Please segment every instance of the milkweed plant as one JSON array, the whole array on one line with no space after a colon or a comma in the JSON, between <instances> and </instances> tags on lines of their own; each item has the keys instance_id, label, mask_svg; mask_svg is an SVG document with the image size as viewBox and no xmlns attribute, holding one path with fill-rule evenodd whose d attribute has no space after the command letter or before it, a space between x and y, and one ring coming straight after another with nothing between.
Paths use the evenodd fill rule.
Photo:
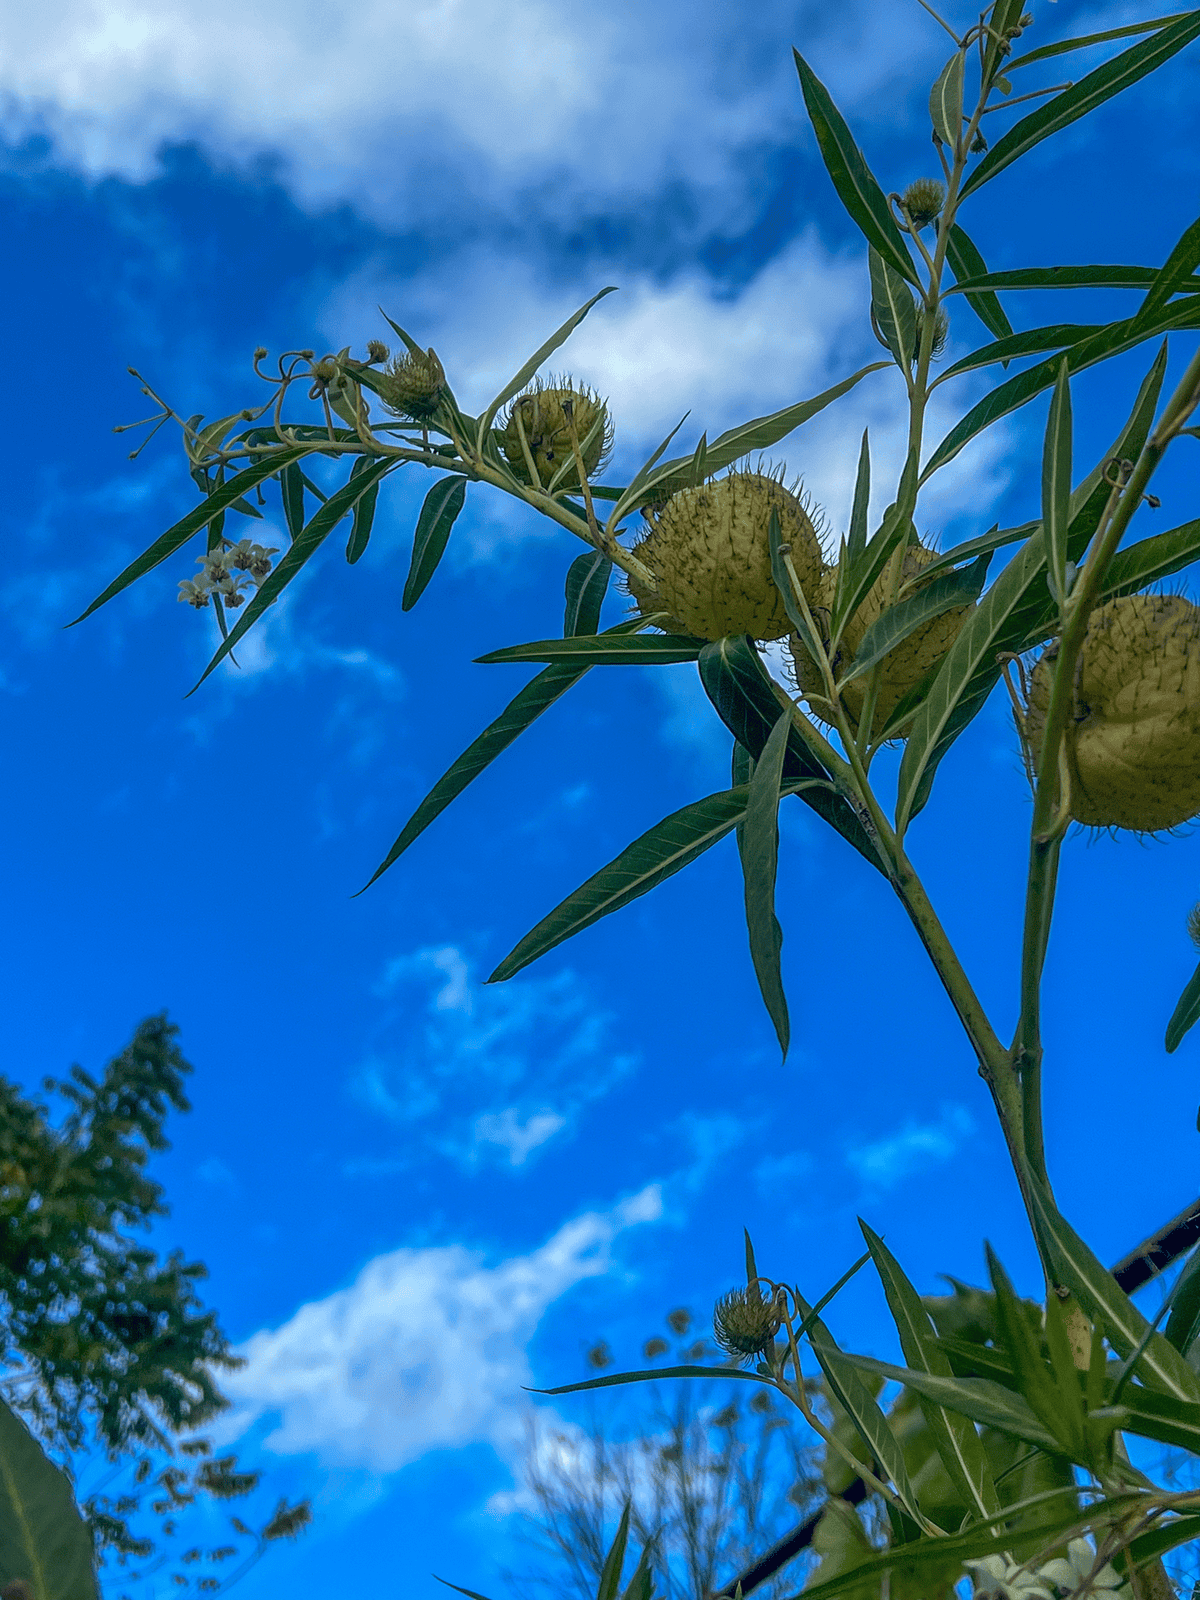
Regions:
<instances>
[{"instance_id":1,"label":"milkweed plant","mask_svg":"<svg viewBox=\"0 0 1200 1600\"><path fill-rule=\"evenodd\" d=\"M373 883L490 762L590 670L694 662L711 708L733 737L731 786L683 807L632 842L526 934L491 976L498 982L667 879L732 832L740 848L750 952L766 1009L785 1053L789 1031L775 902L779 804L794 796L870 864L907 913L964 1030L995 1108L1045 1275L1044 1304L1019 1298L993 1255L990 1289L923 1301L879 1236L864 1226L866 1256L881 1279L906 1364L891 1365L840 1349L821 1314L837 1287L812 1306L795 1285L760 1274L747 1240L747 1282L717 1304L714 1335L730 1364L594 1377L591 1386L717 1371L776 1391L865 1483L886 1516L870 1525L847 1501L830 1501L807 1594L917 1600L960 1592L1034 1600L1103 1593L1159 1600L1174 1592L1161 1558L1200 1535L1200 1493L1159 1482L1131 1460L1127 1437L1200 1455L1200 1256L1184 1266L1160 1323L1149 1324L1056 1206L1043 1145L1041 991L1061 853L1073 824L1158 834L1200 814L1200 608L1155 586L1200 557L1200 518L1139 539L1132 528L1167 450L1194 448L1200 392L1200 221L1191 223L1162 265L1034 265L992 273L963 223L998 175L1200 39L1197 9L1028 48L1026 0L996 0L962 34L921 0L951 49L929 95L933 172L897 192L874 175L826 87L796 52L800 89L833 190L863 238L878 359L820 393L669 456L677 428L623 486L605 480L614 423L606 400L551 364L605 288L548 338L478 416L462 411L439 357L387 316L393 347L373 338L363 355L255 352L256 397L219 421L180 415L145 384L159 410L148 424L177 423L201 501L113 580L83 616L201 541L178 599L215 615L221 637L204 677L227 658L337 529L353 566L367 547L381 489L405 467L436 473L417 522L402 606L413 608L434 576L467 495L504 494L555 524L576 555L566 572L563 634L484 655L541 669L435 784L381 861ZM1033 795L1017 1028L1007 1044L995 1030L908 854L907 838L950 749L993 694L1009 695ZM832 561L807 500L762 455L877 373L898 367L908 400L907 452L882 520L871 526L871 443L864 433L844 533ZM989 529L939 553L916 531L922 490L972 439L1048 392L1038 521ZM1072 457L1072 376L1146 344L1153 355L1140 387L1114 409L1112 447L1081 471ZM1114 321L1014 330L1007 313L1022 291L1131 290L1133 310ZM962 375L991 373L999 380L936 444L926 436L932 393ZM286 549L235 536L270 494L280 497ZM1074 82L1042 85L1074 52L1102 45L1108 58ZM1169 1052L1200 1015L1200 971L1167 1026ZM628 1517L600 1580L601 1600L620 1593ZM601 600L615 581L633 603L623 621L600 631ZM871 769L883 749L893 749L894 807L879 798ZM950 315L978 347L940 369ZM651 1600L653 1564L645 1553L623 1594ZM1167 392L1170 337L1182 338L1187 370ZM880 1406L887 1384L902 1384L903 1405Z\"/></svg>"}]
</instances>

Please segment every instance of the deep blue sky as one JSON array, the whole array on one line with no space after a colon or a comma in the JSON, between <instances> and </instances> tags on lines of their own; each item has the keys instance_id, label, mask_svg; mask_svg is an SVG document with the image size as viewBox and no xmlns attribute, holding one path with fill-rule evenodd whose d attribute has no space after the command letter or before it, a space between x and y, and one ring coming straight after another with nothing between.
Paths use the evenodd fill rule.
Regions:
<instances>
[{"instance_id":1,"label":"deep blue sky","mask_svg":"<svg viewBox=\"0 0 1200 1600\"><path fill-rule=\"evenodd\" d=\"M195 1067L194 1104L157 1167L174 1209L155 1237L209 1263L209 1297L253 1360L238 1382L239 1423L274 1492L315 1496L318 1526L245 1580L244 1598L390 1583L432 1596L431 1570L491 1593L512 1532L502 1508L520 1467L523 1384L569 1381L598 1335L628 1360L671 1305L704 1309L738 1277L745 1224L765 1270L819 1294L859 1252L856 1212L880 1228L923 1289L942 1271L978 1280L985 1234L1034 1289L1030 1250L982 1085L905 919L855 854L785 806L780 891L795 1047L782 1068L748 963L733 842L500 989L480 980L538 917L649 824L728 779L728 743L688 667L591 673L364 897L352 899L430 784L526 678L527 669L470 665L486 649L559 630L563 573L579 546L487 493L472 494L446 561L416 612L399 607L422 482L389 485L366 558L347 569L336 537L231 667L184 700L212 645L208 619L174 603L189 551L74 631L61 626L193 500L181 457L165 432L136 463L111 427L148 409L125 369L134 364L184 413L225 414L254 397L253 346L334 348L381 334L377 301L438 350L465 406L479 405L578 302L616 282L561 361L611 395L620 475L690 406L686 441L815 392L870 358L864 251L820 168L789 57L798 44L845 108L887 188L930 170L925 94L946 53L936 25L908 0L826 7L458 5L206 8L204 31L177 5L0 7L10 410L0 715L8 1002L0 1016L0 1064L30 1085L76 1061L95 1071L147 1013L168 1007ZM1075 840L1067 851L1047 984L1049 1151L1063 1206L1109 1259L1195 1196L1196 1043L1165 1057L1161 1031L1194 961L1183 918L1200 893L1200 841ZM1093 260L1160 262L1197 209L1195 50L985 189L967 222L993 267ZM1000 1027L1012 1025L1028 802L1010 719L998 695L955 749L912 844L933 895ZM1042 406L960 457L918 520L945 543L1036 513ZM880 484L897 451L900 397L889 373L778 448L841 530L862 426L871 424ZM1077 383L1078 457L1089 466L1120 425L1150 350ZM879 1297L864 1275L842 1298L833 1325L865 1350L891 1347ZM1034 41L1135 19L1141 7L1037 3ZM1122 298L1009 300L1014 323L1100 319ZM1182 453L1161 476L1163 529L1195 515L1195 467ZM963 309L951 333L959 352L981 332Z\"/></svg>"}]
</instances>

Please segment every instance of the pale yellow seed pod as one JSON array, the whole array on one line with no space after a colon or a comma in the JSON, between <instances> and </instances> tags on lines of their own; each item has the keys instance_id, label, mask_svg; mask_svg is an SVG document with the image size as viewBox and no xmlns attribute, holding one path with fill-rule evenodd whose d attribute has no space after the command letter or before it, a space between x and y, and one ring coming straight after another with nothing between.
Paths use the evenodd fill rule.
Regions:
<instances>
[{"instance_id":1,"label":"pale yellow seed pod","mask_svg":"<svg viewBox=\"0 0 1200 1600\"><path fill-rule=\"evenodd\" d=\"M539 381L512 401L502 428L501 447L512 473L523 483L533 484L528 458L532 459L540 488L558 493L564 490L579 492L580 487L575 448L577 442L589 480L602 467L612 447L612 430L605 403L593 392L564 378L544 385Z\"/></svg>"}]
</instances>

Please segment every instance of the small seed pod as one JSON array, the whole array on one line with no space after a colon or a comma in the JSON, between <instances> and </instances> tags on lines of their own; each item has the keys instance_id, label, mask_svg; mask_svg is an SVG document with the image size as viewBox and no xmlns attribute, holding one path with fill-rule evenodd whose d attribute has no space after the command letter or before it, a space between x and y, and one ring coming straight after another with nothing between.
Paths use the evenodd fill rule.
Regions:
<instances>
[{"instance_id":1,"label":"small seed pod","mask_svg":"<svg viewBox=\"0 0 1200 1600\"><path fill-rule=\"evenodd\" d=\"M771 1345L782 1323L782 1319L774 1300L765 1299L756 1285L730 1291L715 1304L713 1320L715 1341L727 1354L745 1360L764 1353Z\"/></svg>"},{"instance_id":2,"label":"small seed pod","mask_svg":"<svg viewBox=\"0 0 1200 1600\"><path fill-rule=\"evenodd\" d=\"M947 313L943 307L939 307L935 315L931 346L931 354L936 357L943 353L947 342L949 327L949 321ZM924 306L918 305L916 315L916 339L918 347L923 336L927 312Z\"/></svg>"},{"instance_id":3,"label":"small seed pod","mask_svg":"<svg viewBox=\"0 0 1200 1600\"><path fill-rule=\"evenodd\" d=\"M963 606L944 611L917 627L882 660L872 725L879 730L907 692L916 687L949 650L973 606ZM886 611L888 574L886 568L844 628L832 666L835 681L849 666L868 628ZM824 679L799 640L793 638L791 650L797 686L803 691L825 697ZM900 583L909 585L936 556L935 551L918 543L904 550ZM854 728L863 714L869 674L852 681L842 693L842 703ZM837 582L837 569L827 569L821 603L831 610ZM918 580L903 598L910 598L924 586Z\"/></svg>"},{"instance_id":4,"label":"small seed pod","mask_svg":"<svg viewBox=\"0 0 1200 1600\"><path fill-rule=\"evenodd\" d=\"M914 227L919 230L933 223L940 216L945 200L945 187L939 180L926 178L917 180L907 188L901 198L901 202Z\"/></svg>"},{"instance_id":5,"label":"small seed pod","mask_svg":"<svg viewBox=\"0 0 1200 1600\"><path fill-rule=\"evenodd\" d=\"M380 396L387 408L396 415L422 423L428 422L436 413L444 391L445 373L432 347L425 354L411 353L394 357L385 371L380 374Z\"/></svg>"},{"instance_id":6,"label":"small seed pod","mask_svg":"<svg viewBox=\"0 0 1200 1600\"><path fill-rule=\"evenodd\" d=\"M532 461L540 488L554 492L581 489L574 447L577 442L588 479L600 470L612 449L612 429L605 403L592 391L565 378L544 385L540 380L512 401L503 424L500 446L514 475L527 485L535 482L529 466Z\"/></svg>"},{"instance_id":7,"label":"small seed pod","mask_svg":"<svg viewBox=\"0 0 1200 1600\"><path fill-rule=\"evenodd\" d=\"M800 498L767 472L732 471L724 477L675 494L649 523L650 532L633 552L656 577L659 592L651 607L668 611L681 623L681 631L710 640L744 634L763 641L782 637L790 628L784 601L772 578L769 537L771 511L778 513L782 543L790 545L792 561L806 595L817 582L823 565L814 523Z\"/></svg>"},{"instance_id":8,"label":"small seed pod","mask_svg":"<svg viewBox=\"0 0 1200 1600\"><path fill-rule=\"evenodd\" d=\"M1200 609L1180 597L1140 594L1114 600L1093 611L1077 666L1072 711L1067 723L1065 746L1071 789L1071 815L1083 825L1151 832L1178 827L1200 812ZM1057 644L1045 649L1032 672L1022 734L1035 767L1039 765Z\"/></svg>"}]
</instances>

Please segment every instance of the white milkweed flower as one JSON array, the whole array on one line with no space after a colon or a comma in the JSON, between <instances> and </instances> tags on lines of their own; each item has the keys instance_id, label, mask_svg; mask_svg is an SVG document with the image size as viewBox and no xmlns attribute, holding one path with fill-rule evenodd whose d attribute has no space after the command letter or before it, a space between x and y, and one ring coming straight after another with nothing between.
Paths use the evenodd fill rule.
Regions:
<instances>
[{"instance_id":1,"label":"white milkweed flower","mask_svg":"<svg viewBox=\"0 0 1200 1600\"><path fill-rule=\"evenodd\" d=\"M270 573L272 566L271 557L278 552L278 547L265 547L245 537L226 553L225 559L229 567L241 571L248 572L258 585Z\"/></svg>"},{"instance_id":2,"label":"white milkweed flower","mask_svg":"<svg viewBox=\"0 0 1200 1600\"><path fill-rule=\"evenodd\" d=\"M204 576L214 585L221 583L231 575L227 560L227 553L222 545L219 545L203 556L196 558L196 564L202 567Z\"/></svg>"},{"instance_id":3,"label":"white milkweed flower","mask_svg":"<svg viewBox=\"0 0 1200 1600\"><path fill-rule=\"evenodd\" d=\"M1054 1591L1039 1573L1017 1565L1005 1556L997 1554L964 1563L973 1574L974 1586L973 1600L1055 1600Z\"/></svg>"},{"instance_id":4,"label":"white milkweed flower","mask_svg":"<svg viewBox=\"0 0 1200 1600\"><path fill-rule=\"evenodd\" d=\"M1111 1564L1105 1564L1097 1573L1093 1573L1097 1554L1088 1540L1081 1538L1069 1542L1067 1557L1054 1559L1041 1569L1041 1574L1072 1595L1086 1585L1088 1592L1104 1592L1110 1600L1115 1600L1112 1591L1128 1592L1124 1579Z\"/></svg>"},{"instance_id":5,"label":"white milkweed flower","mask_svg":"<svg viewBox=\"0 0 1200 1600\"><path fill-rule=\"evenodd\" d=\"M202 574L197 581L186 579L179 582L179 593L177 597L178 601L188 603L197 609L207 606L209 602L209 587Z\"/></svg>"},{"instance_id":6,"label":"white milkweed flower","mask_svg":"<svg viewBox=\"0 0 1200 1600\"><path fill-rule=\"evenodd\" d=\"M1096 1552L1088 1540L1081 1538L1069 1542L1067 1558L1055 1558L1037 1570L1019 1566L1002 1554L964 1563L972 1572L974 1583L973 1600L1057 1600L1057 1596L1098 1595L1104 1600L1131 1600L1131 1591L1110 1563L1095 1572Z\"/></svg>"}]
</instances>

